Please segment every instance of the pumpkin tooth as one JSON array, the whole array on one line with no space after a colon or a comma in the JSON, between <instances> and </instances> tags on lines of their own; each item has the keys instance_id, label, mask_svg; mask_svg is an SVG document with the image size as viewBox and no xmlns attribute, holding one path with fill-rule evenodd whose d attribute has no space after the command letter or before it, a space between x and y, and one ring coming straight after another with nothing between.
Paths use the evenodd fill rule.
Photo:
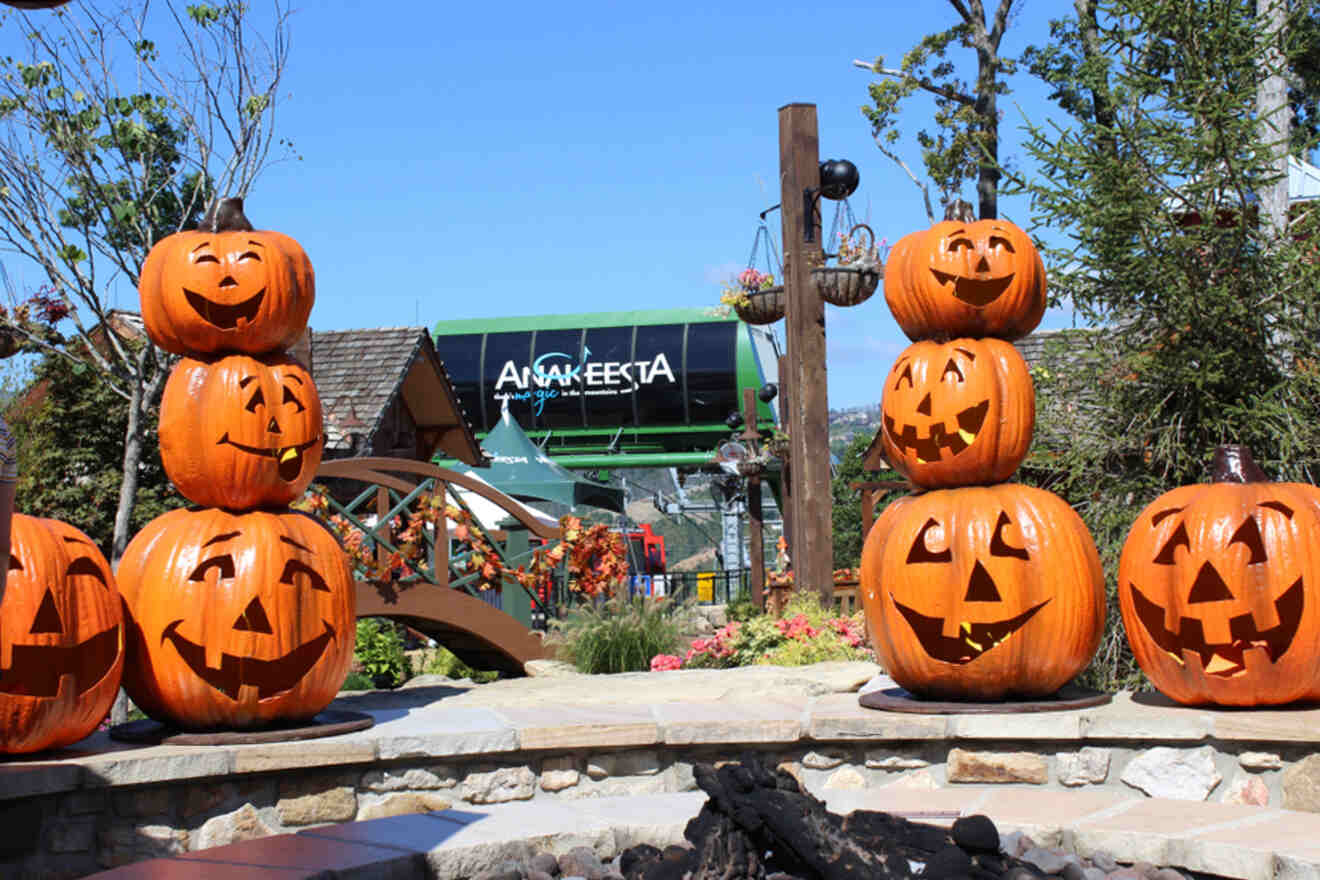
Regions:
<instances>
[{"instance_id":1,"label":"pumpkin tooth","mask_svg":"<svg viewBox=\"0 0 1320 880\"><path fill-rule=\"evenodd\" d=\"M297 447L289 447L278 453L278 461L282 463L286 462L298 455Z\"/></svg>"},{"instance_id":2,"label":"pumpkin tooth","mask_svg":"<svg viewBox=\"0 0 1320 880\"><path fill-rule=\"evenodd\" d=\"M1236 668L1241 665L1223 657L1216 652L1212 657L1209 663L1205 665L1204 670L1206 674L1213 674Z\"/></svg>"},{"instance_id":3,"label":"pumpkin tooth","mask_svg":"<svg viewBox=\"0 0 1320 880\"><path fill-rule=\"evenodd\" d=\"M13 640L6 638L0 638L0 673L10 669L13 663L12 655L13 649ZM11 586L10 589L15 589Z\"/></svg>"},{"instance_id":4,"label":"pumpkin tooth","mask_svg":"<svg viewBox=\"0 0 1320 880\"><path fill-rule=\"evenodd\" d=\"M958 435L964 442L970 446L975 441L975 435L963 429L959 429Z\"/></svg>"},{"instance_id":5,"label":"pumpkin tooth","mask_svg":"<svg viewBox=\"0 0 1320 880\"><path fill-rule=\"evenodd\" d=\"M222 666L224 650L223 644L219 644L219 639L207 639L203 645L204 653L204 661L207 668L213 670L219 670Z\"/></svg>"},{"instance_id":6,"label":"pumpkin tooth","mask_svg":"<svg viewBox=\"0 0 1320 880\"><path fill-rule=\"evenodd\" d=\"M1173 652L1165 651L1166 654L1181 666L1184 666L1185 664L1181 656Z\"/></svg>"}]
</instances>

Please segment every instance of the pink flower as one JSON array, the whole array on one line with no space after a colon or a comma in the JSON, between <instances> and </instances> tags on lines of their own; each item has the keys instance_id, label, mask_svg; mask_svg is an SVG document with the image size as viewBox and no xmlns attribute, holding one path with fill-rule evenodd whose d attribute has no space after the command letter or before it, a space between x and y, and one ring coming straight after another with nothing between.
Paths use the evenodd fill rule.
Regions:
<instances>
[{"instance_id":1,"label":"pink flower","mask_svg":"<svg viewBox=\"0 0 1320 880\"><path fill-rule=\"evenodd\" d=\"M683 661L676 655L658 654L652 658L650 665L651 671L667 671L680 669Z\"/></svg>"}]
</instances>

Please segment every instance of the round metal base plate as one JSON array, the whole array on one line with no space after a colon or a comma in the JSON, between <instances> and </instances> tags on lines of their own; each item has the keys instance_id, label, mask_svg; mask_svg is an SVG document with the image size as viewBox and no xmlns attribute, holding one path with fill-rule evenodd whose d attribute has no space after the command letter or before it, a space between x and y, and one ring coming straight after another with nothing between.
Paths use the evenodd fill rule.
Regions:
<instances>
[{"instance_id":1,"label":"round metal base plate","mask_svg":"<svg viewBox=\"0 0 1320 880\"><path fill-rule=\"evenodd\" d=\"M311 739L367 729L374 725L374 718L364 713L326 709L309 721L297 722L288 726L279 726L243 731L211 731L187 732L149 719L128 722L110 727L109 736L115 740L134 744L199 745L227 745L268 743Z\"/></svg>"},{"instance_id":2,"label":"round metal base plate","mask_svg":"<svg viewBox=\"0 0 1320 880\"><path fill-rule=\"evenodd\" d=\"M927 700L916 696L901 687L894 687L869 692L859 696L859 705L871 709L919 714L993 714L1026 713L1080 709L1109 703L1113 694L1072 686L1066 686L1050 697L1028 701L970 702Z\"/></svg>"}]
</instances>

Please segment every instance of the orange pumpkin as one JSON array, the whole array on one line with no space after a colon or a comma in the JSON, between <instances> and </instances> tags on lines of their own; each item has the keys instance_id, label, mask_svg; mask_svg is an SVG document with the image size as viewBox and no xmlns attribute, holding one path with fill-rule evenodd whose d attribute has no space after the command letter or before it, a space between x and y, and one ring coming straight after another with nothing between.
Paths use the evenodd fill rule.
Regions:
<instances>
[{"instance_id":1,"label":"orange pumpkin","mask_svg":"<svg viewBox=\"0 0 1320 880\"><path fill-rule=\"evenodd\" d=\"M912 340L991 336L1011 340L1027 335L1040 323L1046 304L1046 283L1043 262L1030 237L1016 225L1004 220L946 220L900 239L890 252L885 278L885 298L901 330Z\"/></svg>"},{"instance_id":2,"label":"orange pumpkin","mask_svg":"<svg viewBox=\"0 0 1320 880\"><path fill-rule=\"evenodd\" d=\"M889 505L867 535L861 562L860 583L865 613L875 650L893 680L913 693L938 699L990 701L1012 696L1028 698L1050 696L1085 667L1100 643L1105 615L1104 579L1096 546L1081 519L1060 497L1034 487L1007 483L990 486L938 490L902 498Z\"/></svg>"},{"instance_id":3,"label":"orange pumpkin","mask_svg":"<svg viewBox=\"0 0 1320 880\"><path fill-rule=\"evenodd\" d=\"M149 337L157 346L176 354L203 354L233 351L260 354L288 348L304 331L314 300L314 277L312 266L300 245L287 235L272 231L254 231L242 212L242 199L223 199L197 230L176 233L159 241L148 254L140 272L139 287L143 321Z\"/></svg>"},{"instance_id":4,"label":"orange pumpkin","mask_svg":"<svg viewBox=\"0 0 1320 880\"><path fill-rule=\"evenodd\" d=\"M348 673L355 641L355 591L348 559L334 537L315 518L291 511L233 514L216 508L174 510L151 521L130 541L117 571L126 611L128 658L124 687L137 705L152 718L186 729L248 728L312 718L333 699Z\"/></svg>"},{"instance_id":5,"label":"orange pumpkin","mask_svg":"<svg viewBox=\"0 0 1320 880\"><path fill-rule=\"evenodd\" d=\"M124 663L124 631L121 604L114 577L103 554L84 533L61 521L14 514L11 529L11 553L6 587L0 607L0 753L23 753L64 746L88 736L106 716L118 691Z\"/></svg>"},{"instance_id":6,"label":"orange pumpkin","mask_svg":"<svg viewBox=\"0 0 1320 880\"><path fill-rule=\"evenodd\" d=\"M1012 475L1025 457L1033 435L1035 410L1034 388L1026 363L1011 344L995 338L916 342L900 355L885 381L882 400L881 440L885 456L893 467L918 486L933 488L1001 482Z\"/></svg>"},{"instance_id":7,"label":"orange pumpkin","mask_svg":"<svg viewBox=\"0 0 1320 880\"><path fill-rule=\"evenodd\" d=\"M173 369L162 395L159 425L160 453L168 477L185 497L201 506L241 509L286 505L301 495L311 481L321 461L324 442L321 404L310 374L297 360L285 355L250 356L232 355L209 361L183 357Z\"/></svg>"},{"instance_id":8,"label":"orange pumpkin","mask_svg":"<svg viewBox=\"0 0 1320 880\"><path fill-rule=\"evenodd\" d=\"M1128 641L1141 668L1160 691L1180 703L1249 706L1279 704L1320 697L1320 656L1313 650L1320 633L1320 489L1306 484L1269 482L1240 447L1219 449L1214 483L1178 487L1156 499L1140 513L1125 541L1119 565L1119 599Z\"/></svg>"}]
</instances>

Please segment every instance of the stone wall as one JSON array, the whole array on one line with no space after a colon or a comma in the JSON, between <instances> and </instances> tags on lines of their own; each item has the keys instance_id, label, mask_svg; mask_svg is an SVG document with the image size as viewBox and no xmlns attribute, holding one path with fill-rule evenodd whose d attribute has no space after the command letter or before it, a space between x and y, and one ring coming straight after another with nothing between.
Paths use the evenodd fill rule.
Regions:
<instances>
[{"instance_id":1,"label":"stone wall","mask_svg":"<svg viewBox=\"0 0 1320 880\"><path fill-rule=\"evenodd\" d=\"M700 745L584 751L523 751L446 758L418 758L180 780L156 784L120 785L0 800L0 878L70 878L148 858L197 850L323 824L515 801L594 798L694 790L693 765L734 759L749 749L789 771L814 793L899 787L906 789L967 789L970 794L991 787L1123 792L1127 796L1217 801L1320 812L1320 757L1309 744L1202 743L1135 743L1130 740L1043 743L1006 740L920 741Z\"/></svg>"}]
</instances>

